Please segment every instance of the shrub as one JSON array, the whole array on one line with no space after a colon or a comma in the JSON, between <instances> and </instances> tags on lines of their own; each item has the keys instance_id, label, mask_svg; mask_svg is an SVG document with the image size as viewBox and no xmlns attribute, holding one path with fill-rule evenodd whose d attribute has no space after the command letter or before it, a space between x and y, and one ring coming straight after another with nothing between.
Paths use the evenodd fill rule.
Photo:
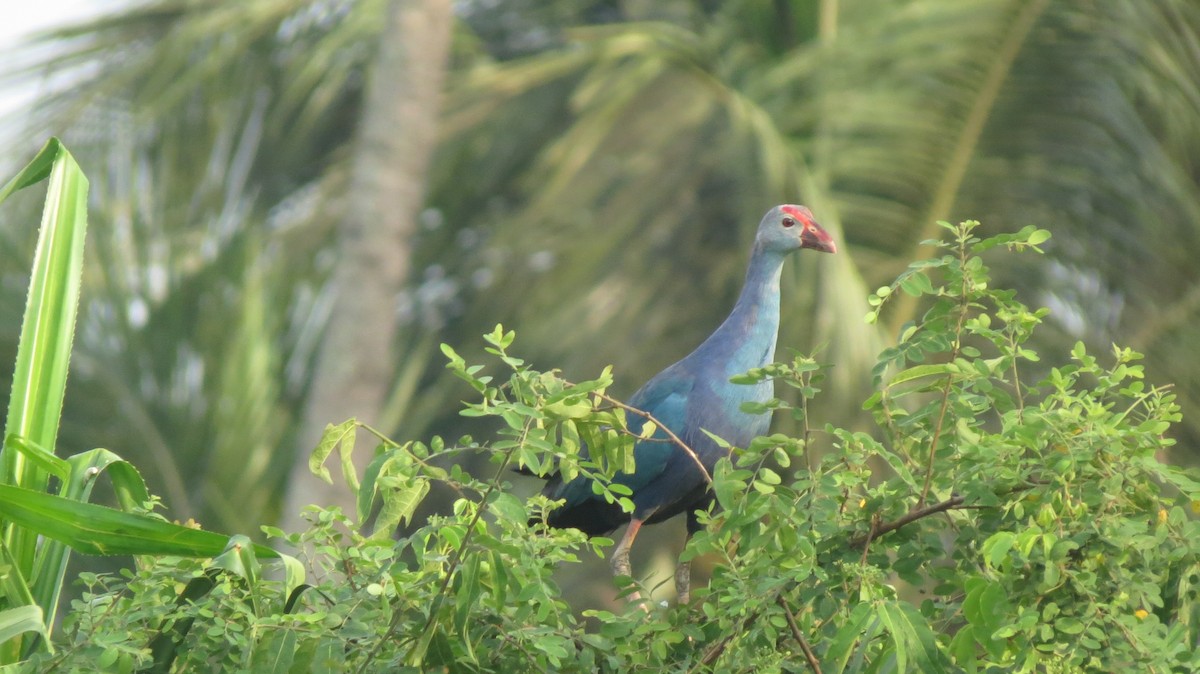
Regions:
<instances>
[{"instance_id":1,"label":"shrub","mask_svg":"<svg viewBox=\"0 0 1200 674\"><path fill-rule=\"evenodd\" d=\"M929 297L930 309L879 357L874 393L863 406L877 425L869 431L833 427L807 417L808 400L819 393L824 367L804 355L739 377L746 384L769 378L795 390L795 402L773 401L759 410L796 415L803 432L759 438L719 463L713 479L718 503L683 555L709 555L719 562L708 587L695 590L692 605L572 612L552 576L554 569L612 544L574 532L530 529L527 519L552 504L513 495L512 467L591 474L607 498L623 502L629 494L606 479L629 464L633 438L647 429L627 429L607 392L611 373L580 384L534 369L511 353L514 335L499 328L485 338L496 361L489 373L445 347L450 370L475 392L462 413L497 420L493 439L394 443L381 435L368 470L348 480L359 497L356 514L310 508L308 531L266 533L300 550L315 586L262 574L253 547L235 543L215 564L165 557L119 578L85 577L89 592L72 606L56 654L41 654L31 664L56 671L91 671L98 661L115 669L310 671L704 671L939 672L1196 671L1200 534L1193 513L1200 498L1197 477L1159 461L1179 412L1169 388L1144 383L1137 353L1120 347L1101 359L1077 343L1067 364L1043 364L1028 341L1047 312L1025 308L1010 291L991 288L983 254L991 249L1034 250L1049 235L1038 229L980 239L973 221L951 226L940 257L916 263L872 298L872 321L897 292ZM455 491L455 505L393 541L395 526L408 521L435 483ZM357 421L331 426L313 458L317 473L334 453L349 457ZM486 453L495 468L490 475L470 475L453 460L465 453Z\"/></svg>"}]
</instances>

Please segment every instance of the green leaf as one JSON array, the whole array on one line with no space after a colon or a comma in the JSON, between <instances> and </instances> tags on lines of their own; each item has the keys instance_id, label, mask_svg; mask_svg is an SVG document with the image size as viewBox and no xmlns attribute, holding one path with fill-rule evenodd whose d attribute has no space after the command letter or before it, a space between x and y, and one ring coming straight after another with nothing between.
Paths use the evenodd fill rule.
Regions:
<instances>
[{"instance_id":1,"label":"green leaf","mask_svg":"<svg viewBox=\"0 0 1200 674\"><path fill-rule=\"evenodd\" d=\"M50 450L20 436L15 434L10 434L5 439L4 450L7 452L12 451L19 452L42 469L61 480L66 480L70 469L67 462L54 455Z\"/></svg>"},{"instance_id":2,"label":"green leaf","mask_svg":"<svg viewBox=\"0 0 1200 674\"><path fill-rule=\"evenodd\" d=\"M896 386L917 379L925 377L950 374L952 372L957 371L952 364L946 363L919 365L898 372L889 382L889 386Z\"/></svg>"},{"instance_id":3,"label":"green leaf","mask_svg":"<svg viewBox=\"0 0 1200 674\"><path fill-rule=\"evenodd\" d=\"M44 617L44 612L36 602L24 577L7 547L0 546L0 572L0 591L4 600L8 605L30 607L36 608L40 616Z\"/></svg>"},{"instance_id":4,"label":"green leaf","mask_svg":"<svg viewBox=\"0 0 1200 674\"><path fill-rule=\"evenodd\" d=\"M1071 354L1074 360L1083 361L1086 357L1087 353L1085 344L1081 341L1077 341L1071 349Z\"/></svg>"},{"instance_id":5,"label":"green leaf","mask_svg":"<svg viewBox=\"0 0 1200 674\"><path fill-rule=\"evenodd\" d=\"M428 480L421 478L412 478L401 482L395 487L383 492L383 503L375 524L375 534L381 536L389 536L391 532L401 521L409 522L418 507L430 490L430 484Z\"/></svg>"},{"instance_id":6,"label":"green leaf","mask_svg":"<svg viewBox=\"0 0 1200 674\"><path fill-rule=\"evenodd\" d=\"M878 605L877 615L882 625L891 638L891 644L896 659L898 672L910 672L907 666L908 658L908 650L913 639L904 617L890 602L885 602Z\"/></svg>"},{"instance_id":7,"label":"green leaf","mask_svg":"<svg viewBox=\"0 0 1200 674\"><path fill-rule=\"evenodd\" d=\"M978 671L977 640L974 625L966 625L957 631L951 641L949 650L955 664L964 671L970 674Z\"/></svg>"},{"instance_id":8,"label":"green leaf","mask_svg":"<svg viewBox=\"0 0 1200 674\"><path fill-rule=\"evenodd\" d=\"M639 439L648 439L653 437L659 428L652 420L646 420L643 425L638 435Z\"/></svg>"},{"instance_id":9,"label":"green leaf","mask_svg":"<svg viewBox=\"0 0 1200 674\"><path fill-rule=\"evenodd\" d=\"M162 554L195 557L212 557L224 551L229 538L223 535L173 524L153 516L123 512L99 505L79 502L49 494L7 485L0 485L0 516L5 518L37 534L62 542L78 552L99 555L133 555ZM277 558L279 553L269 548L255 545L255 553L262 557Z\"/></svg>"},{"instance_id":10,"label":"green leaf","mask_svg":"<svg viewBox=\"0 0 1200 674\"><path fill-rule=\"evenodd\" d=\"M996 569L1000 569L1003 562L1007 560L1008 553L1012 548L1016 539L1012 533L1002 531L992 535L985 541L982 547L982 552L989 567Z\"/></svg>"},{"instance_id":11,"label":"green leaf","mask_svg":"<svg viewBox=\"0 0 1200 674\"><path fill-rule=\"evenodd\" d=\"M1002 585L983 578L971 578L966 584L967 592L962 604L963 615L973 628L971 649L973 653L976 642L984 647L994 659L1002 655L1005 648L1004 642L991 637L1003 624L1008 616L1009 608L1007 593ZM963 658L960 653L960 666Z\"/></svg>"},{"instance_id":12,"label":"green leaf","mask_svg":"<svg viewBox=\"0 0 1200 674\"><path fill-rule=\"evenodd\" d=\"M944 656L938 648L936 637L930 627L927 619L911 604L902 600L881 602L878 608L878 618L891 636L899 671L916 671L934 673L945 672L947 663ZM909 670L906 665L911 652L914 668Z\"/></svg>"},{"instance_id":13,"label":"green leaf","mask_svg":"<svg viewBox=\"0 0 1200 674\"><path fill-rule=\"evenodd\" d=\"M385 465L393 461L395 456L394 451L378 451L364 471L359 489L356 494L356 514L359 527L363 527L370 516L379 493L377 480Z\"/></svg>"},{"instance_id":14,"label":"green leaf","mask_svg":"<svg viewBox=\"0 0 1200 674\"><path fill-rule=\"evenodd\" d=\"M917 297L923 294L932 294L934 291L929 277L923 272L916 271L902 276L899 282L900 288L906 293L912 296Z\"/></svg>"},{"instance_id":15,"label":"green leaf","mask_svg":"<svg viewBox=\"0 0 1200 674\"><path fill-rule=\"evenodd\" d=\"M91 491L100 475L107 475L121 508L128 511L144 507L151 498L144 480L139 472L133 465L107 449L100 448L74 455L68 459L69 474L64 486L60 493L63 497L86 502L90 497Z\"/></svg>"},{"instance_id":16,"label":"green leaf","mask_svg":"<svg viewBox=\"0 0 1200 674\"><path fill-rule=\"evenodd\" d=\"M172 665L177 657L180 644L185 640L196 618L190 616L176 620L165 620L149 643L149 647L153 663L146 671L152 674L165 674L171 671ZM212 591L220 574L220 570L210 567L201 575L194 577L186 584L174 602L177 607L196 603Z\"/></svg>"},{"instance_id":17,"label":"green leaf","mask_svg":"<svg viewBox=\"0 0 1200 674\"><path fill-rule=\"evenodd\" d=\"M40 642L49 653L54 652L50 637L45 625L41 608L35 605L25 605L0 611L0 644L22 634L31 632L41 636Z\"/></svg>"},{"instance_id":18,"label":"green leaf","mask_svg":"<svg viewBox=\"0 0 1200 674\"><path fill-rule=\"evenodd\" d=\"M39 448L38 454L16 451L0 451L0 484L24 486L39 491L47 489L50 454L55 448L68 371L82 276L88 182L72 156L57 139L51 138L34 159L0 190L0 203L17 190L48 178L48 185L18 345L3 436L23 438L28 449ZM35 583L37 533L26 529L5 527L2 540L15 565L16 576ZM8 661L15 653L14 646L7 647L0 661ZM56 588L48 588L43 595L57 594Z\"/></svg>"},{"instance_id":19,"label":"green leaf","mask_svg":"<svg viewBox=\"0 0 1200 674\"><path fill-rule=\"evenodd\" d=\"M52 449L55 445L65 389L81 282L86 225L86 205L88 182L72 156L58 140L52 138L32 161L0 191L0 203L16 190L48 177L49 182L19 342L4 436L16 435L37 446ZM40 478L21 453L5 452L0 457L0 481L40 489L45 487L44 472ZM31 559L32 549L16 549L18 558Z\"/></svg>"},{"instance_id":20,"label":"green leaf","mask_svg":"<svg viewBox=\"0 0 1200 674\"><path fill-rule=\"evenodd\" d=\"M830 674L840 674L845 671L854 649L854 645L861 638L864 643L871 640L879 628L880 624L874 613L875 606L870 602L859 602L850 615L837 631L825 655L824 660Z\"/></svg>"},{"instance_id":21,"label":"green leaf","mask_svg":"<svg viewBox=\"0 0 1200 674\"><path fill-rule=\"evenodd\" d=\"M480 580L481 555L471 555L460 568L457 580L458 588L455 599L455 607L454 626L460 637L460 642L467 651L469 660L475 663L475 657L470 644L471 640L469 634L471 613L484 589Z\"/></svg>"},{"instance_id":22,"label":"green leaf","mask_svg":"<svg viewBox=\"0 0 1200 674\"><path fill-rule=\"evenodd\" d=\"M341 674L344 670L345 655L344 650L344 643L341 639L329 636L320 638L312 660L311 674Z\"/></svg>"},{"instance_id":23,"label":"green leaf","mask_svg":"<svg viewBox=\"0 0 1200 674\"><path fill-rule=\"evenodd\" d=\"M782 478L773 470L767 467L761 467L758 472L757 479L767 485L778 485L782 483Z\"/></svg>"},{"instance_id":24,"label":"green leaf","mask_svg":"<svg viewBox=\"0 0 1200 674\"><path fill-rule=\"evenodd\" d=\"M357 429L357 419L349 419L339 424L331 424L327 425L317 446L309 457L309 467L310 471L328 483L332 485L332 476L324 464L333 451L349 441L350 450L353 450L353 439ZM358 489L358 479L352 467L349 471L345 473L345 478L356 493ZM345 458L349 453L344 450L339 450L342 454L344 467Z\"/></svg>"},{"instance_id":25,"label":"green leaf","mask_svg":"<svg viewBox=\"0 0 1200 674\"><path fill-rule=\"evenodd\" d=\"M265 631L261 639L255 645L250 664L250 673L255 674L288 674L295 660L298 638L296 630L290 629L272 629Z\"/></svg>"},{"instance_id":26,"label":"green leaf","mask_svg":"<svg viewBox=\"0 0 1200 674\"><path fill-rule=\"evenodd\" d=\"M136 469L111 451L104 449L96 449L73 456L61 464L67 469L60 492L62 498L83 502L88 501L94 486L101 475L108 475L114 492L122 509L129 511L140 508L149 501L149 494L144 481ZM70 547L59 541L49 540L42 542L35 560L31 592L52 625L56 619L59 599L69 560Z\"/></svg>"},{"instance_id":27,"label":"green leaf","mask_svg":"<svg viewBox=\"0 0 1200 674\"><path fill-rule=\"evenodd\" d=\"M1063 617L1056 620L1054 624L1056 630L1065 634L1073 636L1080 634L1084 631L1085 626L1083 622L1076 618L1072 617Z\"/></svg>"},{"instance_id":28,"label":"green leaf","mask_svg":"<svg viewBox=\"0 0 1200 674\"><path fill-rule=\"evenodd\" d=\"M245 579L252 592L257 589L260 570L257 557L254 553L254 544L250 539L240 534L236 534L229 537L226 547L221 554L212 559L212 567L227 571Z\"/></svg>"},{"instance_id":29,"label":"green leaf","mask_svg":"<svg viewBox=\"0 0 1200 674\"><path fill-rule=\"evenodd\" d=\"M225 550L212 560L212 567L227 571L244 579L250 592L251 599L256 614L261 614L261 607L265 604L262 594L262 589L259 584L261 569L255 553L252 541L244 535L234 535L229 538Z\"/></svg>"},{"instance_id":30,"label":"green leaf","mask_svg":"<svg viewBox=\"0 0 1200 674\"><path fill-rule=\"evenodd\" d=\"M489 507L500 519L515 523L524 523L528 518L528 513L522 501L512 494L502 492L496 494L490 502Z\"/></svg>"},{"instance_id":31,"label":"green leaf","mask_svg":"<svg viewBox=\"0 0 1200 674\"><path fill-rule=\"evenodd\" d=\"M590 415L593 410L592 405L585 401L579 400L572 402L562 400L546 404L542 409L549 416L559 419L583 419Z\"/></svg>"},{"instance_id":32,"label":"green leaf","mask_svg":"<svg viewBox=\"0 0 1200 674\"><path fill-rule=\"evenodd\" d=\"M1025 242L1030 245L1036 246L1050 239L1052 235L1048 230L1042 229L1036 229L1028 235Z\"/></svg>"},{"instance_id":33,"label":"green leaf","mask_svg":"<svg viewBox=\"0 0 1200 674\"><path fill-rule=\"evenodd\" d=\"M48 183L21 327L3 435L6 448L0 455L0 484L19 485L38 491L46 490L50 472L63 478L63 464L53 457L64 397L81 284L87 217L88 181L71 155L56 138L51 138L37 155L0 190L0 204L18 190L46 179ZM38 577L37 534L30 530L6 526L3 532L6 559L12 566L5 590L19 590L24 602L29 599L30 588L24 582L31 582L43 607L43 620L53 623L53 613L44 614L50 597L57 597L62 577L54 574L45 579ZM20 645L17 641L5 646L0 661L11 661ZM25 616L14 614L14 625L21 624Z\"/></svg>"}]
</instances>

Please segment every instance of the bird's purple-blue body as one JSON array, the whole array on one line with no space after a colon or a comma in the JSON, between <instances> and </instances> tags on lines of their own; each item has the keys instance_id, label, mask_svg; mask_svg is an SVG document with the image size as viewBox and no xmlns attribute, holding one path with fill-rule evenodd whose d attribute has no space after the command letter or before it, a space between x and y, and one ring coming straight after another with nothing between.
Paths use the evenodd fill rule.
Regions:
<instances>
[{"instance_id":1,"label":"bird's purple-blue body","mask_svg":"<svg viewBox=\"0 0 1200 674\"><path fill-rule=\"evenodd\" d=\"M837 247L804 206L780 205L767 212L758 228L743 291L723 324L693 352L656 375L634 394L627 404L652 415L698 456L709 476L724 451L704 430L740 448L769 430L770 416L742 412L744 402L766 402L774 396L771 382L748 385L730 383L731 377L773 362L780 315L779 279L786 256L802 247L832 253ZM651 440L637 441L634 451L635 471L616 475L614 481L630 487L635 510L629 514L594 493L589 479L581 476L564 483L559 476L552 477L543 493L566 502L549 514L547 524L556 527L574 527L592 536L607 533L626 523L631 525L612 556L614 572L629 576L628 551L642 524L659 522L686 511L689 535L698 528L695 511L706 507L712 497L706 477L692 457L660 428ZM675 580L681 601L686 602L688 593L688 565L680 563ZM640 428L644 419L631 413L626 416L629 428Z\"/></svg>"}]
</instances>

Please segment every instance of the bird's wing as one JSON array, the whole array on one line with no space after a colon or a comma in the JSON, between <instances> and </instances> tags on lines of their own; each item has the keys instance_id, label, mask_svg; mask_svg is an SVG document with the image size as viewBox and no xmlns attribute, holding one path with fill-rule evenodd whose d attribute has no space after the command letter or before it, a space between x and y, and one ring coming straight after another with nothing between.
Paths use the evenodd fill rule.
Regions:
<instances>
[{"instance_id":1,"label":"bird's wing","mask_svg":"<svg viewBox=\"0 0 1200 674\"><path fill-rule=\"evenodd\" d=\"M687 418L689 395L694 385L694 377L683 368L673 367L665 370L648 382L630 398L629 405L653 416L655 420L673 429L680 429ZM631 474L619 473L614 477L614 482L625 485L636 492L662 474L674 452L679 451L659 427L651 440L638 440L634 447L635 472ZM569 508L603 500L592 491L591 481L581 475L565 483L557 474L548 483L543 493L551 498L566 499L566 506L559 511L562 517ZM639 415L627 413L626 422L630 432L639 433L646 420Z\"/></svg>"},{"instance_id":2,"label":"bird's wing","mask_svg":"<svg viewBox=\"0 0 1200 674\"><path fill-rule=\"evenodd\" d=\"M651 439L637 441L634 451L635 473L627 475L619 475L616 481L629 487L635 491L657 478L663 471L672 455L680 451L662 429L662 424L676 431L683 428L688 415L688 401L694 385L694 376L679 366L666 369L646 384L629 401L630 406L650 414L659 425ZM645 418L632 413L627 413L627 426L633 433L639 433L646 422Z\"/></svg>"}]
</instances>

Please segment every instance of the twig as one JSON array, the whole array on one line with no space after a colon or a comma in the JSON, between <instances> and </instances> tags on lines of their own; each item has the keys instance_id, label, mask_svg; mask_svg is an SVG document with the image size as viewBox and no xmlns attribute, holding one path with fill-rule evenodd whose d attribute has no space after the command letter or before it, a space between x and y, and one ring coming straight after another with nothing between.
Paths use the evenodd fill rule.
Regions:
<instances>
[{"instance_id":1,"label":"twig","mask_svg":"<svg viewBox=\"0 0 1200 674\"><path fill-rule=\"evenodd\" d=\"M964 322L971 305L969 294L972 290L970 277L965 270L968 258L964 240L960 235L959 242L959 261L962 272L962 282L959 299L959 313L954 334L954 340L949 357L949 362L953 363L958 359L961 352ZM930 449L922 491L918 500L918 506L924 506L931 486L936 452L943 427L953 381L953 374L948 374L942 393L942 401L930 445Z\"/></svg>"},{"instance_id":2,"label":"twig","mask_svg":"<svg viewBox=\"0 0 1200 674\"><path fill-rule=\"evenodd\" d=\"M1013 352L1012 363L1012 371L1013 385L1017 407L1017 417L1019 421L1023 418L1024 409L1023 396L1021 389L1019 370L1017 366L1018 362L1017 354L1019 349L1014 337L1010 333L1009 340Z\"/></svg>"},{"instance_id":3,"label":"twig","mask_svg":"<svg viewBox=\"0 0 1200 674\"><path fill-rule=\"evenodd\" d=\"M809 400L808 396L804 394L804 390L808 388L811 382L811 372L801 373L801 383L806 388L801 390L800 401L802 418L802 436L804 444L804 452L806 465L810 473L813 471L812 456L810 441L811 433L812 432L809 424Z\"/></svg>"},{"instance_id":4,"label":"twig","mask_svg":"<svg viewBox=\"0 0 1200 674\"><path fill-rule=\"evenodd\" d=\"M493 479L481 496L476 510L466 528L461 542L449 564L439 586L427 619L419 635L432 628L437 619L438 610L444 602L447 589L462 561L473 533L487 507L488 500L497 487L512 458L514 450L510 450L505 455ZM397 612L389 624L382 639L377 642L357 671L362 674L370 663L378 656L384 644L395 636L398 629L402 612ZM412 654L418 643L416 640L406 653L406 657ZM529 430L529 421L527 420L523 433L527 434Z\"/></svg>"},{"instance_id":5,"label":"twig","mask_svg":"<svg viewBox=\"0 0 1200 674\"><path fill-rule=\"evenodd\" d=\"M808 662L809 665L815 674L822 674L819 662L807 640L803 633L800 629L791 611L783 597L777 594L776 603L783 609L787 623L791 631L793 636L797 641Z\"/></svg>"},{"instance_id":6,"label":"twig","mask_svg":"<svg viewBox=\"0 0 1200 674\"><path fill-rule=\"evenodd\" d=\"M740 625L738 630L734 630L729 632L716 644L706 652L699 664L706 667L712 665L722 654L730 642L737 636L740 631ZM742 626L756 620L761 611L754 611L745 618L741 624Z\"/></svg>"},{"instance_id":7,"label":"twig","mask_svg":"<svg viewBox=\"0 0 1200 674\"><path fill-rule=\"evenodd\" d=\"M699 666L704 667L711 666L724 652L728 645L740 632L740 627L755 621L761 613L761 609L752 612L744 618L738 628L729 632L706 652L699 662ZM822 674L818 660L796 622L781 594L776 594L776 601L784 608L788 622L793 635L797 640L815 674Z\"/></svg>"},{"instance_id":8,"label":"twig","mask_svg":"<svg viewBox=\"0 0 1200 674\"><path fill-rule=\"evenodd\" d=\"M862 549L862 553L859 565L866 566L870 543L877 535L880 525L880 518L878 513L873 513L871 519L869 529L861 545ZM851 547L857 547L852 544Z\"/></svg>"},{"instance_id":9,"label":"twig","mask_svg":"<svg viewBox=\"0 0 1200 674\"><path fill-rule=\"evenodd\" d=\"M696 453L669 428L649 413L624 403L603 393L593 392L596 396L616 407L633 414L653 423L667 435L674 444L683 449L699 468L707 484L711 486L712 478Z\"/></svg>"},{"instance_id":10,"label":"twig","mask_svg":"<svg viewBox=\"0 0 1200 674\"><path fill-rule=\"evenodd\" d=\"M961 507L965 501L965 496L955 495L950 498L939 503L915 509L896 520L878 526L873 520L870 531L865 535L859 536L850 540L848 546L853 547L866 546L872 540L925 517L942 512Z\"/></svg>"},{"instance_id":11,"label":"twig","mask_svg":"<svg viewBox=\"0 0 1200 674\"><path fill-rule=\"evenodd\" d=\"M881 524L877 516L873 517L870 530L867 534L850 539L847 544L852 548L863 547L865 556L866 548L872 540L928 516L954 509L973 507L964 505L966 497L954 495L950 498L937 504L915 509L896 520ZM775 601L783 607L792 634L799 644L815 674L821 674L819 662L795 620L781 594L776 594ZM724 652L730 643L740 632L740 628L732 630L705 652L698 665L702 667L711 666ZM751 623L759 617L762 611L754 611L745 617L741 625ZM1013 490L1022 489L1018 487Z\"/></svg>"},{"instance_id":12,"label":"twig","mask_svg":"<svg viewBox=\"0 0 1200 674\"><path fill-rule=\"evenodd\" d=\"M931 441L929 455L923 487L917 505L924 505L931 486L936 452L943 427L945 415L947 411L950 391L952 384L952 377L947 374L947 379L943 388L941 405ZM957 351L957 345L954 350Z\"/></svg>"},{"instance_id":13,"label":"twig","mask_svg":"<svg viewBox=\"0 0 1200 674\"><path fill-rule=\"evenodd\" d=\"M699 664L703 666L710 666L721 655L729 641L733 638L733 634L727 634L723 639L706 652Z\"/></svg>"}]
</instances>

